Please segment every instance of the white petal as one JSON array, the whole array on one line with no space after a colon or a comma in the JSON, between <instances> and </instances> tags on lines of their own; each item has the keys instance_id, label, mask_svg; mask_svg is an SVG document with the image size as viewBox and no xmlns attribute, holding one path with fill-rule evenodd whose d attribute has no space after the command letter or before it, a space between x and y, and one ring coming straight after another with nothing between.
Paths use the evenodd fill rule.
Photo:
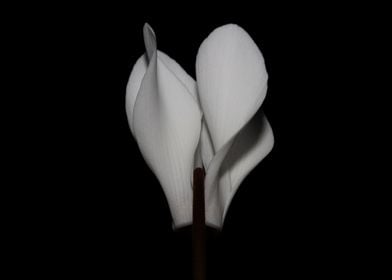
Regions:
<instances>
[{"instance_id":1,"label":"white petal","mask_svg":"<svg viewBox=\"0 0 392 280\"><path fill-rule=\"evenodd\" d=\"M129 80L127 84L126 93L127 91L126 100L126 109L130 126L132 132L133 134L133 111L136 98L140 88L141 83L145 74L147 70L148 62L147 54L143 54L137 61L132 69L131 74ZM158 61L166 66L178 79L184 85L195 100L197 100L196 83L192 77L187 74L177 62L164 53L158 50Z\"/></svg>"},{"instance_id":2,"label":"white petal","mask_svg":"<svg viewBox=\"0 0 392 280\"><path fill-rule=\"evenodd\" d=\"M160 58L156 50L156 44L154 34L147 25L144 30L146 48L147 54L150 59L134 104L133 110L127 109L128 116L133 132L142 154L163 188L169 204L173 218L174 225L178 227L192 222L192 191L191 182L194 166L194 154L199 141L201 126L201 113L195 99L184 83L178 76L185 77L184 71L168 57ZM134 92L127 91L127 102L131 103ZM127 86L133 89L138 86ZM130 81L137 80L131 77ZM126 106L132 107L132 103Z\"/></svg>"},{"instance_id":3,"label":"white petal","mask_svg":"<svg viewBox=\"0 0 392 280\"><path fill-rule=\"evenodd\" d=\"M164 53L158 51L158 57L176 76L184 85L188 90L196 101L200 104L199 97L197 93L197 86L195 80L183 70L179 64ZM203 121L202 126L200 140L197 150L195 154L195 167L207 167L212 158L214 154L211 138L207 127L205 121Z\"/></svg>"},{"instance_id":4,"label":"white petal","mask_svg":"<svg viewBox=\"0 0 392 280\"><path fill-rule=\"evenodd\" d=\"M177 78L188 90L189 92L195 100L197 100L196 85L196 83L194 79L184 71L184 69L174 60L164 53L159 51L158 52L158 59L165 64L165 65Z\"/></svg>"},{"instance_id":5,"label":"white petal","mask_svg":"<svg viewBox=\"0 0 392 280\"><path fill-rule=\"evenodd\" d=\"M267 74L262 54L249 35L239 26L230 24L216 29L205 40L200 47L197 57L196 67L196 71L199 95L201 104L207 125L209 129L215 150L217 151L245 125L254 114L263 102L266 92Z\"/></svg>"},{"instance_id":6,"label":"white petal","mask_svg":"<svg viewBox=\"0 0 392 280\"><path fill-rule=\"evenodd\" d=\"M260 110L248 124L241 131L236 137L225 159L220 171L222 176L229 175L230 177L230 191L226 191L228 187L223 183L218 186L224 189L220 192L225 196L221 199L224 200L224 210L223 219L226 214L231 201L234 195L242 181L257 164L266 157L268 153L272 150L274 143L274 136L270 125L267 119L261 110Z\"/></svg>"},{"instance_id":7,"label":"white petal","mask_svg":"<svg viewBox=\"0 0 392 280\"><path fill-rule=\"evenodd\" d=\"M222 164L226 159L228 153L237 153L230 151L240 149L242 153L247 151L243 145L248 145L247 136L240 136L241 139L236 139L241 130L247 131L245 127L260 107L266 95L268 78L262 54L248 34L240 26L229 24L214 30L202 44L197 55L196 70L199 96L206 123L210 133L213 146L216 153L208 166L205 183L206 193L206 214L207 222L222 227L224 215L233 194L244 177L262 158L261 153L257 148L251 147L249 153L257 152L257 156L246 153L245 157L232 157L237 161L231 163L231 167L221 171ZM230 175L233 168L234 176ZM249 127L253 128L253 124Z\"/></svg>"},{"instance_id":8,"label":"white petal","mask_svg":"<svg viewBox=\"0 0 392 280\"><path fill-rule=\"evenodd\" d=\"M215 154L210 163L207 170L205 180L205 191L206 223L211 226L221 228L223 224L223 220L225 207L225 198L229 197L231 186L230 176L227 172L225 176L220 176L220 169L223 162L233 142L234 141L230 140Z\"/></svg>"},{"instance_id":9,"label":"white petal","mask_svg":"<svg viewBox=\"0 0 392 280\"><path fill-rule=\"evenodd\" d=\"M136 99L137 95L139 91L142 80L147 70L147 64L148 64L146 55L142 55L137 61L134 66L127 84L126 91L126 110L131 131L133 134L133 112Z\"/></svg>"},{"instance_id":10,"label":"white petal","mask_svg":"<svg viewBox=\"0 0 392 280\"><path fill-rule=\"evenodd\" d=\"M206 191L206 219L208 224L219 228L223 226L224 219L232 199L241 183L246 176L261 160L265 158L272 149L274 144L274 136L270 124L261 109L253 118L237 135L224 145L224 147L214 156L208 169L206 180L206 185L215 187L209 187Z\"/></svg>"}]
</instances>

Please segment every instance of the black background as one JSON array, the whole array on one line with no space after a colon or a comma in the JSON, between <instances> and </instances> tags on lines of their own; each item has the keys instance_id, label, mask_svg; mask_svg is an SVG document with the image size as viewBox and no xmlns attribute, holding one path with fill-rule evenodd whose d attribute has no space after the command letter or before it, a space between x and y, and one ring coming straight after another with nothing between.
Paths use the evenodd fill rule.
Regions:
<instances>
[{"instance_id":1,"label":"black background","mask_svg":"<svg viewBox=\"0 0 392 280\"><path fill-rule=\"evenodd\" d=\"M351 112L353 104L348 102L355 93L350 88L348 66L355 56L354 51L347 43L361 29L340 9L314 8L311 13L301 7L280 9L261 8L256 11L236 9L209 11L203 8L199 11L191 5L176 13L175 7L146 7L70 6L42 7L42 11L22 23L13 36L21 41L16 50L20 59L15 65L23 72L23 85L29 89L23 97L23 107L29 115L21 124L24 159L17 163L30 170L15 180L29 178L29 185L18 193L25 203L21 213L23 258L37 260L27 269L30 273L50 277L66 276L148 279L191 279L191 241L189 228L173 233L169 208L158 182L145 163L129 130L125 112L125 87L134 63L144 51L142 27L148 21L157 34L158 48L173 58L194 78L196 53L201 43L213 29L227 23L237 23L249 33L263 53L269 75L268 90L263 107L275 134L275 148L243 182L230 207L222 232L209 234L208 267L209 279L253 279L289 276L316 277L335 274L340 270L361 272L367 268L352 260L361 255L362 248L357 246L359 237L352 229L364 215L356 199L362 191L353 180L359 173L346 167L362 156L357 154L358 141L363 135L359 127L367 121Z\"/></svg>"}]
</instances>

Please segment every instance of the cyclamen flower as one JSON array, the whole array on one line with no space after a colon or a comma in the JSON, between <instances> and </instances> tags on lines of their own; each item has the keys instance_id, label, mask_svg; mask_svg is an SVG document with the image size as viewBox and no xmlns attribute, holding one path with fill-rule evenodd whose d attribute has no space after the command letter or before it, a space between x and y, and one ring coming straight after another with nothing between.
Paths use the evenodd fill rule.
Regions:
<instances>
[{"instance_id":1,"label":"cyclamen flower","mask_svg":"<svg viewBox=\"0 0 392 280\"><path fill-rule=\"evenodd\" d=\"M260 108L266 95L268 76L262 54L252 39L241 27L231 24L217 28L204 40L199 49L196 60L196 74L197 82L184 71L180 65L164 53L158 50L154 32L147 23L144 27L144 38L146 53L138 59L132 70L127 87L126 102L126 110L131 130L145 160L158 179L168 200L175 228L192 224L192 179L193 171L197 166L206 169L205 186L206 224L219 228L223 226L224 219L233 196L246 175L271 151L274 143L273 133L270 125Z\"/></svg>"}]
</instances>

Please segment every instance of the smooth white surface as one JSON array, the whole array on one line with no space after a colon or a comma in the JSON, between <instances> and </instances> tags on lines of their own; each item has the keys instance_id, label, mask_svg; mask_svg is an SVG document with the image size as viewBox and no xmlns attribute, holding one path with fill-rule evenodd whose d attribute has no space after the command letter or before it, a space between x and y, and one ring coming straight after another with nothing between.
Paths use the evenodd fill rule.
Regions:
<instances>
[{"instance_id":1,"label":"smooth white surface","mask_svg":"<svg viewBox=\"0 0 392 280\"><path fill-rule=\"evenodd\" d=\"M241 28L236 25L230 24L215 29L204 41L201 45L197 55L196 64L196 73L200 100L202 108L211 136L215 150L218 151L244 125L260 106L264 99L266 92L266 84L268 77L265 67L264 60L260 51L248 34Z\"/></svg>"},{"instance_id":2,"label":"smooth white surface","mask_svg":"<svg viewBox=\"0 0 392 280\"><path fill-rule=\"evenodd\" d=\"M193 175L194 164L193 163L195 151L198 144L201 127L201 114L197 102L184 84L176 75L187 76L185 72L181 73L182 68L175 66L166 55L161 59L157 52L154 34L147 26L144 33L147 53L151 57L142 80L140 78L144 62L138 62L131 74L129 82L127 89L127 112L134 136L147 163L157 177L167 197L175 227L192 223L192 194L191 179ZM139 88L136 94L137 83L141 80ZM174 68L169 70L168 66Z\"/></svg>"}]
</instances>

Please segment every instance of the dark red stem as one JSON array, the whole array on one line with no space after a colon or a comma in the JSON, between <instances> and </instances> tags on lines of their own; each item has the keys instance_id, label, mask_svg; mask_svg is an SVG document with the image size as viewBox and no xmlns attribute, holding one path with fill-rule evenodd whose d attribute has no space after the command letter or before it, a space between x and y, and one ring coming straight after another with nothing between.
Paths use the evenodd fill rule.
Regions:
<instances>
[{"instance_id":1,"label":"dark red stem","mask_svg":"<svg viewBox=\"0 0 392 280\"><path fill-rule=\"evenodd\" d=\"M206 240L205 217L205 209L204 186L204 181L205 173L202 168L195 168L193 176L193 221L192 228L193 262L193 272L194 280L206 280Z\"/></svg>"}]
</instances>

